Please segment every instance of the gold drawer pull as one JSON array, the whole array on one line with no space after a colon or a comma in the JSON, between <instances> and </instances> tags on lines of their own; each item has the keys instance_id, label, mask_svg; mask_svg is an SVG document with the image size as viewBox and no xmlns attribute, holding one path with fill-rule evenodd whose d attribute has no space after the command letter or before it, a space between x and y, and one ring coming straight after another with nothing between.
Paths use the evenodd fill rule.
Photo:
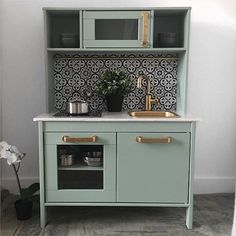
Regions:
<instances>
[{"instance_id":1,"label":"gold drawer pull","mask_svg":"<svg viewBox=\"0 0 236 236\"><path fill-rule=\"evenodd\" d=\"M97 136L85 137L77 138L75 137L63 136L62 139L63 142L70 143L75 143L86 142L90 142L95 143L97 140Z\"/></svg>"},{"instance_id":2,"label":"gold drawer pull","mask_svg":"<svg viewBox=\"0 0 236 236\"><path fill-rule=\"evenodd\" d=\"M149 12L147 11L145 12L143 12L142 15L143 20L142 31L142 44L141 42L142 47L148 47L148 39L149 23Z\"/></svg>"},{"instance_id":3,"label":"gold drawer pull","mask_svg":"<svg viewBox=\"0 0 236 236\"><path fill-rule=\"evenodd\" d=\"M171 143L171 137L167 137L155 138L145 138L141 136L137 136L136 138L136 142L141 143L162 143L167 144Z\"/></svg>"}]
</instances>

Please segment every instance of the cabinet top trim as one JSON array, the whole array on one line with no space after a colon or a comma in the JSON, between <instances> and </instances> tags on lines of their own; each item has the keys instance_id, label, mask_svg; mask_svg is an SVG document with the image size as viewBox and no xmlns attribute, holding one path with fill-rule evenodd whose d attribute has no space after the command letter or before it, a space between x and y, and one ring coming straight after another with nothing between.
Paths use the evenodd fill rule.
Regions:
<instances>
[{"instance_id":1,"label":"cabinet top trim","mask_svg":"<svg viewBox=\"0 0 236 236\"><path fill-rule=\"evenodd\" d=\"M116 7L110 8L104 7L106 8L94 7L85 7L81 8L65 7L44 7L42 8L44 11L53 10L93 10L104 11L108 11L127 10L162 10L185 10L185 11L190 10L193 8L191 7L147 7L134 7L136 8L128 7Z\"/></svg>"}]
</instances>

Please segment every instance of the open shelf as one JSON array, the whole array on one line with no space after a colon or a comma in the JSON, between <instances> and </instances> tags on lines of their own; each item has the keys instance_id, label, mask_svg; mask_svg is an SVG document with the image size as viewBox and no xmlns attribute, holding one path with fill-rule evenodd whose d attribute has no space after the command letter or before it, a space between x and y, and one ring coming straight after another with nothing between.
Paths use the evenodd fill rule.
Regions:
<instances>
[{"instance_id":1,"label":"open shelf","mask_svg":"<svg viewBox=\"0 0 236 236\"><path fill-rule=\"evenodd\" d=\"M66 171L74 170L89 171L103 171L103 167L101 166L85 166L84 164L84 166L80 164L76 165L68 166L60 166L59 165L58 170L68 170Z\"/></svg>"},{"instance_id":2,"label":"open shelf","mask_svg":"<svg viewBox=\"0 0 236 236\"><path fill-rule=\"evenodd\" d=\"M47 25L47 46L51 48L54 48L65 47L67 46L63 46L62 34L73 34L74 36L74 40L76 48L80 48L80 22L79 11L73 10L66 11L60 10L56 11L48 11L46 15L48 24ZM63 40L67 40L67 44L68 42L68 38Z\"/></svg>"},{"instance_id":3,"label":"open shelf","mask_svg":"<svg viewBox=\"0 0 236 236\"><path fill-rule=\"evenodd\" d=\"M185 43L185 37L187 37L188 36L184 33L186 32L185 26L186 27L185 21L186 15L188 11L186 10L154 10L154 22L153 43L153 48L167 48L165 47L172 48L182 48L186 46Z\"/></svg>"}]
</instances>

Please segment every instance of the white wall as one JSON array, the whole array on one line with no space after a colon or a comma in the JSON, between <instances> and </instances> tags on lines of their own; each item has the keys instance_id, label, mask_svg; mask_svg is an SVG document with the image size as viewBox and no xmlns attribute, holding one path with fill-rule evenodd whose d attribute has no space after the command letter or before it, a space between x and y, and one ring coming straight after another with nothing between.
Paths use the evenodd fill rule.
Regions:
<instances>
[{"instance_id":1,"label":"white wall","mask_svg":"<svg viewBox=\"0 0 236 236\"><path fill-rule=\"evenodd\" d=\"M2 57L1 66L1 76L3 80L2 99L2 135L3 139L17 146L27 154L20 174L25 184L38 178L37 129L36 123L31 122L34 116L45 111L46 102L45 97L43 42L43 21L41 8L47 6L87 7L91 6L106 7L118 7L122 6L137 7L168 6L192 6L189 76L188 89L188 112L202 120L197 127L195 173L195 193L222 192L234 192L236 145L236 111L235 107L236 95L235 91L236 87L236 69L235 65L236 59L236 0L230 0L226 2L222 0L178 0L173 1L163 0L121 0L76 0L72 1L64 0L57 1L53 0L0 0L0 28ZM2 173L3 184L9 188L15 187L14 176L8 166L4 164Z\"/></svg>"}]
</instances>

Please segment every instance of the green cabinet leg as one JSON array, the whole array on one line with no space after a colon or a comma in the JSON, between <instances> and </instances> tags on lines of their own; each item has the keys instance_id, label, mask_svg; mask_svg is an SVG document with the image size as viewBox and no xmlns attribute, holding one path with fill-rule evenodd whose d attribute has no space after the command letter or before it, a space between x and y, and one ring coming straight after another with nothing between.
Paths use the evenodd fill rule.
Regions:
<instances>
[{"instance_id":1,"label":"green cabinet leg","mask_svg":"<svg viewBox=\"0 0 236 236\"><path fill-rule=\"evenodd\" d=\"M45 210L47 210L45 206L41 204L40 209L40 224L41 228L44 228L46 226L47 220L47 211Z\"/></svg>"},{"instance_id":2,"label":"green cabinet leg","mask_svg":"<svg viewBox=\"0 0 236 236\"><path fill-rule=\"evenodd\" d=\"M192 229L193 215L193 207L191 204L186 210L186 225L188 229Z\"/></svg>"}]
</instances>

